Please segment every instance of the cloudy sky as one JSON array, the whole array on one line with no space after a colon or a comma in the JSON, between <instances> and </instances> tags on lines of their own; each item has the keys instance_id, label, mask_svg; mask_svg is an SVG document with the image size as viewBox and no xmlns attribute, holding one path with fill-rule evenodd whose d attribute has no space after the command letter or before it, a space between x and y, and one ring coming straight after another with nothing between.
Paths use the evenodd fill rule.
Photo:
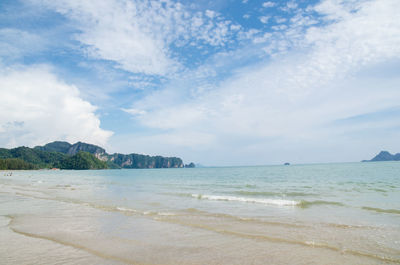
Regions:
<instances>
[{"instance_id":1,"label":"cloudy sky","mask_svg":"<svg viewBox=\"0 0 400 265\"><path fill-rule=\"evenodd\" d=\"M269 1L247 0L148 1L144 0L0 0L0 147L8 147L41 145L54 140L83 141L104 146L108 152L157 154L182 157L186 163L192 161L207 165L256 165L265 164L357 161L370 158L382 149L400 153L400 0L289 0Z\"/></svg>"}]
</instances>

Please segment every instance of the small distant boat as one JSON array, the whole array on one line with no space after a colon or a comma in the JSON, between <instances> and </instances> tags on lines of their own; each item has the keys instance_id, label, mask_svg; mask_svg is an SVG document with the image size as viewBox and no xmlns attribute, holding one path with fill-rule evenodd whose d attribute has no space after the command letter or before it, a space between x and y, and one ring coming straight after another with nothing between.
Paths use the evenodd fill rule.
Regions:
<instances>
[{"instance_id":1,"label":"small distant boat","mask_svg":"<svg viewBox=\"0 0 400 265\"><path fill-rule=\"evenodd\" d=\"M291 163L287 162L283 164L286 166L291 165L289 164Z\"/></svg>"}]
</instances>

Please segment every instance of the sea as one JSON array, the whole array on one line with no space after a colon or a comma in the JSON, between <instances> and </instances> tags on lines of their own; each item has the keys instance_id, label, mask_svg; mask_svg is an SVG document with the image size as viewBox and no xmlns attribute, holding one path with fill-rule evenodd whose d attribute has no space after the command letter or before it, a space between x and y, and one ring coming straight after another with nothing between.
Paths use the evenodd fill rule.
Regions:
<instances>
[{"instance_id":1,"label":"sea","mask_svg":"<svg viewBox=\"0 0 400 265\"><path fill-rule=\"evenodd\" d=\"M0 264L219 264L400 264L400 162L371 162L367 163L351 163L233 167L219 167L164 169L129 169L80 171L54 170L20 171L0 171Z\"/></svg>"}]
</instances>

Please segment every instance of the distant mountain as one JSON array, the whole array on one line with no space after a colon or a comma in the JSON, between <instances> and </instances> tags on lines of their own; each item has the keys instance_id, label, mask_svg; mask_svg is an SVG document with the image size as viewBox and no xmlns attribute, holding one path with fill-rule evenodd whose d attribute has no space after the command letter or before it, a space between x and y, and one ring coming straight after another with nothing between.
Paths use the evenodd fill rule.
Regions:
<instances>
[{"instance_id":1,"label":"distant mountain","mask_svg":"<svg viewBox=\"0 0 400 265\"><path fill-rule=\"evenodd\" d=\"M72 145L70 143L61 141L54 141L56 142L49 143L43 146L37 146L33 149L44 151L51 152L58 152L62 153L67 154L69 149Z\"/></svg>"},{"instance_id":2,"label":"distant mountain","mask_svg":"<svg viewBox=\"0 0 400 265\"><path fill-rule=\"evenodd\" d=\"M185 164L184 167L186 168L194 168L197 166L192 162L188 164Z\"/></svg>"},{"instance_id":3,"label":"distant mountain","mask_svg":"<svg viewBox=\"0 0 400 265\"><path fill-rule=\"evenodd\" d=\"M81 151L89 153L93 155L98 159L107 163L108 168L179 168L184 167L182 159L175 157L152 156L132 153L133 154L121 154L117 153L111 154L106 153L105 149L95 145L86 143L78 142L72 145L67 142L56 141L56 142L49 143L43 146L37 146L33 149L49 151L55 151L63 153L69 155L74 155Z\"/></svg>"},{"instance_id":4,"label":"distant mountain","mask_svg":"<svg viewBox=\"0 0 400 265\"><path fill-rule=\"evenodd\" d=\"M139 154L121 154L117 153L111 154L107 154L105 149L95 145L79 142L72 144L61 141L57 141L41 146L37 146L33 148L25 147L21 147L10 149L0 148L0 169L13 169L50 168L73 169L100 169L109 168L113 169L118 168L180 168L184 167L182 159L175 157L151 156ZM189 166L195 166L192 162Z\"/></svg>"},{"instance_id":5,"label":"distant mountain","mask_svg":"<svg viewBox=\"0 0 400 265\"><path fill-rule=\"evenodd\" d=\"M58 152L49 152L27 147L19 147L11 149L0 148L0 159L18 159L35 166L33 167L37 168L60 167L60 162L66 158L65 154Z\"/></svg>"},{"instance_id":6,"label":"distant mountain","mask_svg":"<svg viewBox=\"0 0 400 265\"><path fill-rule=\"evenodd\" d=\"M0 170L14 170L23 169L27 170L32 169L55 168L66 169L103 169L108 168L107 163L98 159L94 155L87 152L80 151L74 155L70 155L55 151L45 151L45 149L39 148L19 147L11 149L0 148ZM50 148L49 150L56 150Z\"/></svg>"},{"instance_id":7,"label":"distant mountain","mask_svg":"<svg viewBox=\"0 0 400 265\"><path fill-rule=\"evenodd\" d=\"M49 143L43 146L36 146L35 149L52 152L58 152L70 155L74 155L81 151L90 153L96 155L101 154L105 154L105 149L95 145L79 142L78 142L74 144L73 145L67 142L59 141L54 141L56 142Z\"/></svg>"},{"instance_id":8,"label":"distant mountain","mask_svg":"<svg viewBox=\"0 0 400 265\"><path fill-rule=\"evenodd\" d=\"M380 153L370 160L364 160L361 162L368 162L385 161L400 161L400 153L393 155L387 151L381 151Z\"/></svg>"},{"instance_id":9,"label":"distant mountain","mask_svg":"<svg viewBox=\"0 0 400 265\"><path fill-rule=\"evenodd\" d=\"M112 163L116 165L121 168L180 168L184 167L182 159L174 157L151 156L139 154L123 154L115 153L111 155L106 153L102 155L98 155L99 159L107 161Z\"/></svg>"}]
</instances>

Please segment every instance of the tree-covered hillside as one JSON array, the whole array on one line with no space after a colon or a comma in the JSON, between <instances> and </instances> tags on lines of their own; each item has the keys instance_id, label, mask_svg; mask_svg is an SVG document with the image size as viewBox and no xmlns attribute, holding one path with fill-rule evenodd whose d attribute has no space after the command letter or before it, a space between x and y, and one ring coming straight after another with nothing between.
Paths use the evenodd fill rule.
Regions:
<instances>
[{"instance_id":1,"label":"tree-covered hillside","mask_svg":"<svg viewBox=\"0 0 400 265\"><path fill-rule=\"evenodd\" d=\"M172 157L152 156L137 154L127 154L129 155L121 154L114 154L112 155L108 155L110 161L119 166L123 168L178 168L183 167L183 163L181 159L176 157Z\"/></svg>"},{"instance_id":2,"label":"tree-covered hillside","mask_svg":"<svg viewBox=\"0 0 400 265\"><path fill-rule=\"evenodd\" d=\"M93 155L99 159L103 161L107 162L108 168L179 168L184 167L182 159L175 157L152 156L132 153L133 154L121 154L117 153L111 154L106 153L105 149L95 145L79 142L72 145L67 142L56 141L56 142L49 143L43 146L38 146L34 148L38 150L52 151L56 151L61 152L68 155L74 155L81 151L87 152Z\"/></svg>"},{"instance_id":3,"label":"tree-covered hillside","mask_svg":"<svg viewBox=\"0 0 400 265\"><path fill-rule=\"evenodd\" d=\"M65 159L60 162L59 168L64 169L73 169L77 170L94 169L104 169L108 168L108 167L107 163L98 159L94 156L91 153L81 151L76 154L75 155L66 157Z\"/></svg>"},{"instance_id":4,"label":"tree-covered hillside","mask_svg":"<svg viewBox=\"0 0 400 265\"><path fill-rule=\"evenodd\" d=\"M61 160L67 157L65 154L57 152L51 152L43 151L26 147L19 147L12 149L0 149L0 159L17 158L21 160L34 165L38 168L46 168L57 167Z\"/></svg>"},{"instance_id":5,"label":"tree-covered hillside","mask_svg":"<svg viewBox=\"0 0 400 265\"><path fill-rule=\"evenodd\" d=\"M49 168L72 169L104 169L108 168L112 169L121 168L180 168L184 167L182 159L175 157L152 156L139 154L107 154L103 148L95 145L79 142L72 144L60 141L56 141L42 146L37 146L33 148L25 147L19 147L11 149L0 148L0 169L36 169Z\"/></svg>"},{"instance_id":6,"label":"tree-covered hillside","mask_svg":"<svg viewBox=\"0 0 400 265\"><path fill-rule=\"evenodd\" d=\"M4 159L0 159L0 170L30 170L38 168L33 164L26 162L25 161L18 158L8 158Z\"/></svg>"},{"instance_id":7,"label":"tree-covered hillside","mask_svg":"<svg viewBox=\"0 0 400 265\"><path fill-rule=\"evenodd\" d=\"M102 148L98 146L90 144L80 142L74 143L76 144L71 144L67 142L59 141L54 141L56 142L49 143L43 146L36 146L34 149L51 152L58 152L70 155L74 155L81 151L88 152L92 154L104 154L105 150Z\"/></svg>"},{"instance_id":8,"label":"tree-covered hillside","mask_svg":"<svg viewBox=\"0 0 400 265\"><path fill-rule=\"evenodd\" d=\"M45 151L36 148L22 147L11 149L0 148L0 170L22 170L51 168L74 169L101 169L108 168L105 162L101 161L91 154L86 152L80 152L72 156L63 153L50 151Z\"/></svg>"},{"instance_id":9,"label":"tree-covered hillside","mask_svg":"<svg viewBox=\"0 0 400 265\"><path fill-rule=\"evenodd\" d=\"M70 143L61 141L54 141L56 142L49 143L43 146L36 146L34 149L51 152L58 152L62 153L67 154L69 149L70 149L71 145Z\"/></svg>"}]
</instances>

